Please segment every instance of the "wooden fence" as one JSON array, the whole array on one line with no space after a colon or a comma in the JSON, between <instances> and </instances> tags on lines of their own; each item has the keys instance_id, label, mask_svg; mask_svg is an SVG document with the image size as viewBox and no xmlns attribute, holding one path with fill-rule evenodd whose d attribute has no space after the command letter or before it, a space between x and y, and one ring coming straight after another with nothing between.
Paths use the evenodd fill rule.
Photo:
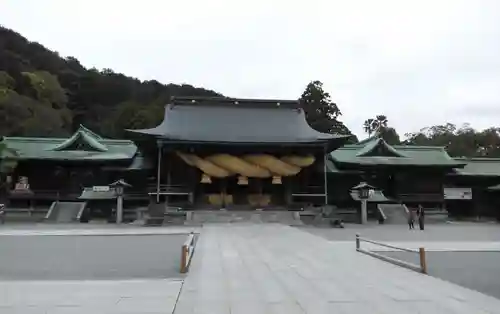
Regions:
<instances>
[{"instance_id":1,"label":"wooden fence","mask_svg":"<svg viewBox=\"0 0 500 314\"><path fill-rule=\"evenodd\" d=\"M193 232L191 232L188 236L182 247L181 255L181 259L180 272L184 273L188 272L192 256L193 256L195 245L195 236Z\"/></svg>"},{"instance_id":2,"label":"wooden fence","mask_svg":"<svg viewBox=\"0 0 500 314\"><path fill-rule=\"evenodd\" d=\"M356 249L357 251L379 259L389 262L393 264L413 270L427 275L427 271L426 254L425 250L422 246L417 250L410 249L398 247L391 245L368 239L360 237L359 233L356 236ZM419 265L390 257L361 248L361 242L365 242L393 249L416 254L419 256Z\"/></svg>"}]
</instances>

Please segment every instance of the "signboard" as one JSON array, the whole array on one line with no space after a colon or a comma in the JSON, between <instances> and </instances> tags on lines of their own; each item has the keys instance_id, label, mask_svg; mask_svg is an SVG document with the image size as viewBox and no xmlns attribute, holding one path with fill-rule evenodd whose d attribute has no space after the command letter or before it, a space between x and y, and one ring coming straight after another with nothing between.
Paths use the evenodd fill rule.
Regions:
<instances>
[{"instance_id":1,"label":"signboard","mask_svg":"<svg viewBox=\"0 0 500 314\"><path fill-rule=\"evenodd\" d=\"M110 187L108 186L93 186L92 189L93 192L106 192L110 191Z\"/></svg>"},{"instance_id":2,"label":"signboard","mask_svg":"<svg viewBox=\"0 0 500 314\"><path fill-rule=\"evenodd\" d=\"M472 189L470 188L444 188L444 198L450 200L471 200L472 198Z\"/></svg>"}]
</instances>

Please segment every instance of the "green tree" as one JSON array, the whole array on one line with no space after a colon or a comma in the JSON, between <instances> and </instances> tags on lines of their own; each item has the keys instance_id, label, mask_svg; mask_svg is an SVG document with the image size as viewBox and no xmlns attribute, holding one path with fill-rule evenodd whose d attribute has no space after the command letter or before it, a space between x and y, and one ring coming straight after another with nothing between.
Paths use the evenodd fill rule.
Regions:
<instances>
[{"instance_id":1,"label":"green tree","mask_svg":"<svg viewBox=\"0 0 500 314\"><path fill-rule=\"evenodd\" d=\"M469 124L465 124L460 127L450 123L423 128L418 132L406 134L406 144L414 145L433 146L444 146L450 155L456 157L491 157L500 158L500 128L493 127L480 131L473 129Z\"/></svg>"},{"instance_id":2,"label":"green tree","mask_svg":"<svg viewBox=\"0 0 500 314\"><path fill-rule=\"evenodd\" d=\"M4 71L0 71L0 90L5 89L11 89L11 90L15 88L15 81L8 73Z\"/></svg>"},{"instance_id":3,"label":"green tree","mask_svg":"<svg viewBox=\"0 0 500 314\"><path fill-rule=\"evenodd\" d=\"M363 128L366 133L367 133L369 137L372 135L375 130L375 123L374 125L375 120L371 118L364 121Z\"/></svg>"},{"instance_id":4,"label":"green tree","mask_svg":"<svg viewBox=\"0 0 500 314\"><path fill-rule=\"evenodd\" d=\"M70 114L68 110L57 110L51 107L42 104L31 98L19 94L14 91L8 90L0 95L0 135L7 136L56 136L65 135L64 127L71 118Z\"/></svg>"},{"instance_id":5,"label":"green tree","mask_svg":"<svg viewBox=\"0 0 500 314\"><path fill-rule=\"evenodd\" d=\"M330 94L323 89L323 83L319 81L312 81L307 85L305 90L299 100L305 113L308 122L310 126L318 131L326 133L334 133L348 135L352 135L351 131L340 121L338 119L342 114L336 103L332 101Z\"/></svg>"},{"instance_id":6,"label":"green tree","mask_svg":"<svg viewBox=\"0 0 500 314\"><path fill-rule=\"evenodd\" d=\"M58 109L66 108L68 100L65 89L61 86L57 78L57 77L46 71L36 71L34 72L25 72L23 73L30 81L34 90L36 91L37 99L42 102L46 102L50 104L53 108Z\"/></svg>"},{"instance_id":7,"label":"green tree","mask_svg":"<svg viewBox=\"0 0 500 314\"><path fill-rule=\"evenodd\" d=\"M380 137L384 139L388 144L393 145L397 145L401 144L400 136L398 134L394 128L390 127L387 127L380 129Z\"/></svg>"},{"instance_id":8,"label":"green tree","mask_svg":"<svg viewBox=\"0 0 500 314\"><path fill-rule=\"evenodd\" d=\"M107 124L106 129L108 134L112 134L116 137L123 137L125 129L135 129L150 128L156 126L161 122L163 115L163 106L160 107L156 106L145 106L133 101L128 101L119 105L112 115L111 121L113 121L112 125Z\"/></svg>"},{"instance_id":9,"label":"green tree","mask_svg":"<svg viewBox=\"0 0 500 314\"><path fill-rule=\"evenodd\" d=\"M380 129L385 128L387 128L388 122L388 118L384 115L378 115L374 118L366 119L363 125L364 131L370 136L375 132Z\"/></svg>"},{"instance_id":10,"label":"green tree","mask_svg":"<svg viewBox=\"0 0 500 314\"><path fill-rule=\"evenodd\" d=\"M383 115L377 115L376 117L365 120L363 127L365 132L368 133L369 137L375 132L388 143L391 145L396 145L401 143L400 138L396 130L392 127L388 127L388 120L387 116Z\"/></svg>"}]
</instances>

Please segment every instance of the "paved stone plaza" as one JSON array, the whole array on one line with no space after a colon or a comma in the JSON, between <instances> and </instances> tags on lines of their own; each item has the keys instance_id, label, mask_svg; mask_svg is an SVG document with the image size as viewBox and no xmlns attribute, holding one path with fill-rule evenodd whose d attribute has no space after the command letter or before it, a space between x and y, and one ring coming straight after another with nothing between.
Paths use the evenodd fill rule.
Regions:
<instances>
[{"instance_id":1,"label":"paved stone plaza","mask_svg":"<svg viewBox=\"0 0 500 314\"><path fill-rule=\"evenodd\" d=\"M500 299L500 250L495 251L432 251L427 253L428 272L432 276L455 283L459 285L473 289ZM403 252L394 252L381 252L381 254L418 264L418 257L414 254Z\"/></svg>"},{"instance_id":2,"label":"paved stone plaza","mask_svg":"<svg viewBox=\"0 0 500 314\"><path fill-rule=\"evenodd\" d=\"M93 281L77 281L66 280L62 281L0 281L0 313L6 314L105 314L172 313L182 284L181 280L121 280L109 281L105 280Z\"/></svg>"},{"instance_id":3,"label":"paved stone plaza","mask_svg":"<svg viewBox=\"0 0 500 314\"><path fill-rule=\"evenodd\" d=\"M212 224L197 230L201 232L189 274L185 278L169 279L70 280L20 281L4 280L0 282L0 313L173 313L177 314L198 313L208 314L241 313L407 313L500 313L500 300L439 279L417 273L356 252L354 248L354 241L331 241L302 229L276 224ZM73 232L95 236L109 233L117 236L120 228L89 231L73 230L69 227L54 231L48 230L35 230L30 236L52 238L57 235L63 239ZM15 229L0 229L0 243L10 237L30 237L29 229ZM142 234L155 231L161 234L172 232L169 228L125 228L127 237L135 232ZM462 242L435 242L422 242L426 244L434 243L436 247L454 244L464 246ZM419 242L404 242L409 246L418 246ZM186 231L194 229L180 227L175 232ZM475 242L467 242L472 246L480 241L478 237ZM377 227L375 232L385 233Z\"/></svg>"},{"instance_id":4,"label":"paved stone plaza","mask_svg":"<svg viewBox=\"0 0 500 314\"><path fill-rule=\"evenodd\" d=\"M2 236L0 243L0 252L2 252L2 261L0 265L0 280L103 280L150 279L178 278L181 247L186 239L186 235L163 235L77 236Z\"/></svg>"},{"instance_id":5,"label":"paved stone plaza","mask_svg":"<svg viewBox=\"0 0 500 314\"><path fill-rule=\"evenodd\" d=\"M176 309L175 314L197 313L377 313L500 313L500 300L441 280L405 269L356 252L353 243L339 242L330 242L299 229L281 225L263 225L243 226L233 225L229 226L208 226L203 229L189 276L185 280Z\"/></svg>"},{"instance_id":6,"label":"paved stone plaza","mask_svg":"<svg viewBox=\"0 0 500 314\"><path fill-rule=\"evenodd\" d=\"M329 228L317 228L309 226L300 227L300 229L333 241L353 241L357 232L365 237L376 239L380 241L401 242L468 242L500 242L500 224L494 223L450 222L452 223L444 223L426 224L424 231L419 231L417 225L415 230L408 230L408 225L380 225L375 223L371 223L367 225L348 224L345 229Z\"/></svg>"}]
</instances>

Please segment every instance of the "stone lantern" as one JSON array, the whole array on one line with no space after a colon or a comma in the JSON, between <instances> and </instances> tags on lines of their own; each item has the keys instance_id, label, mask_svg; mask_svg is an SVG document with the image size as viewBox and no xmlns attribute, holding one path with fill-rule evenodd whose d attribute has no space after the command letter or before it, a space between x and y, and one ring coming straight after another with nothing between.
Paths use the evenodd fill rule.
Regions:
<instances>
[{"instance_id":1,"label":"stone lantern","mask_svg":"<svg viewBox=\"0 0 500 314\"><path fill-rule=\"evenodd\" d=\"M374 193L374 187L365 182L360 182L360 183L351 189L354 191L356 191L359 198L361 202L361 224L366 224L368 219L367 218L367 201Z\"/></svg>"},{"instance_id":2,"label":"stone lantern","mask_svg":"<svg viewBox=\"0 0 500 314\"><path fill-rule=\"evenodd\" d=\"M110 184L109 186L115 190L115 194L117 198L116 224L117 223L118 224L122 223L123 219L123 201L124 189L132 186L126 182L122 179L119 180Z\"/></svg>"}]
</instances>

